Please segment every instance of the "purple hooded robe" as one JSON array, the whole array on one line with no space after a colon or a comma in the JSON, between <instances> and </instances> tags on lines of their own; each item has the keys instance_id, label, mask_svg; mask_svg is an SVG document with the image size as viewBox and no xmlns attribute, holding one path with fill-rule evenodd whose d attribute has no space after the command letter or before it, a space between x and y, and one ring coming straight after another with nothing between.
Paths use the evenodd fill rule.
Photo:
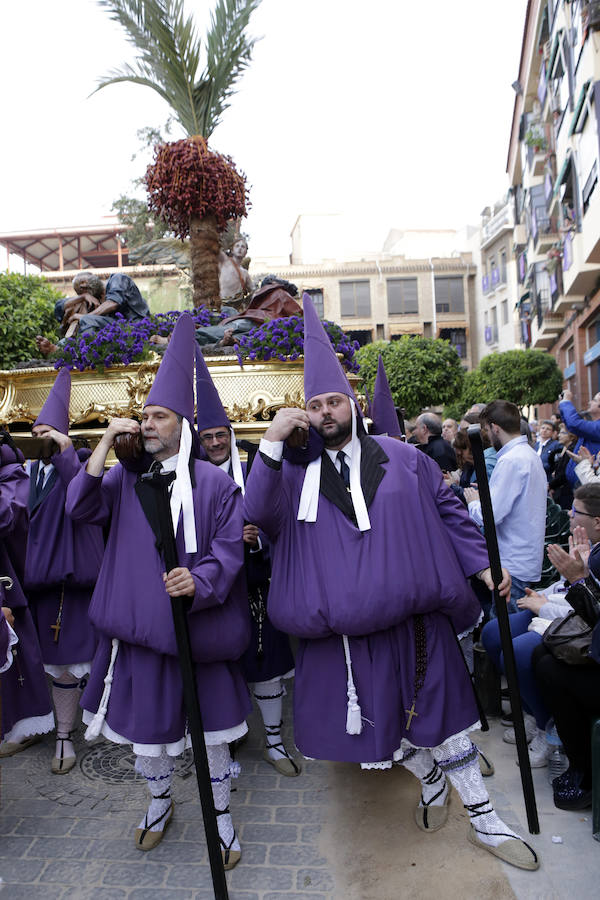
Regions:
<instances>
[{"instance_id":1,"label":"purple hooded robe","mask_svg":"<svg viewBox=\"0 0 600 900\"><path fill-rule=\"evenodd\" d=\"M0 574L9 576L13 581L13 589L3 594L3 603L12 609L15 621L13 628L19 640L14 649L14 661L10 668L0 676L2 734L8 742L17 742L29 735L51 731L54 727L54 718L37 636L22 587L28 524L27 500L29 489L28 477L10 447L0 445Z\"/></svg>"},{"instance_id":2,"label":"purple hooded robe","mask_svg":"<svg viewBox=\"0 0 600 900\"><path fill-rule=\"evenodd\" d=\"M185 717L182 687L170 601L163 584L164 564L156 548L154 534L135 491L136 475L117 464L102 477L93 477L83 468L71 482L67 492L67 514L77 521L110 526L104 557L89 609L90 617L100 636L90 678L80 704L91 713L97 712L108 666L112 637L120 639L106 721L110 729L135 744L173 744L185 735ZM196 679L204 731L222 731L240 725L251 710L248 692L237 662L249 641L249 623L243 566L241 495L236 485L226 474L206 462L192 460L194 508L198 546L195 555L185 551L181 517L176 537L179 563L189 569L197 586L188 616L192 653L196 663Z\"/></svg>"},{"instance_id":3,"label":"purple hooded robe","mask_svg":"<svg viewBox=\"0 0 600 900\"><path fill-rule=\"evenodd\" d=\"M257 455L248 481L245 499L245 518L261 526L271 540L272 564L269 615L275 626L301 638L296 660L295 707L295 735L298 748L309 757L343 761L377 762L391 759L404 737L416 746L433 747L476 722L478 717L470 680L454 634L474 627L481 609L466 579L489 565L484 540L459 501L445 485L438 466L412 446L386 437L362 437L361 482L372 528L361 533L353 520L353 508L343 483L328 455L323 453L317 522L299 522L296 517L306 467ZM364 725L360 734L346 734L346 672L342 635L348 634L354 677ZM416 714L408 730L406 713L414 698L416 658L413 615L423 614L426 637L426 674L415 705Z\"/></svg>"},{"instance_id":4,"label":"purple hooded robe","mask_svg":"<svg viewBox=\"0 0 600 900\"><path fill-rule=\"evenodd\" d=\"M91 661L96 647L96 637L88 615L88 608L93 588L99 572L103 551L102 528L96 525L76 524L65 514L66 489L90 454L84 450L76 452L71 444L63 453L56 453L51 460L55 469L48 477L41 496L36 499L35 492L39 463L33 463L30 475L30 521L25 570L25 586L33 619L37 630L44 663L48 665L68 665ZM56 641L52 627L56 622L63 596L60 629Z\"/></svg>"}]
</instances>

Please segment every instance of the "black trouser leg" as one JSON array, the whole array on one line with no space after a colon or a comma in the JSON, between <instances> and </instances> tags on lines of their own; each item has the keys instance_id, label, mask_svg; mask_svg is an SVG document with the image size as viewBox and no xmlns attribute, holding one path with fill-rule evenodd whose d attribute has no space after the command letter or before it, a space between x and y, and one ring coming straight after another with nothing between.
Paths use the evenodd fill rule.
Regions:
<instances>
[{"instance_id":1,"label":"black trouser leg","mask_svg":"<svg viewBox=\"0 0 600 900\"><path fill-rule=\"evenodd\" d=\"M532 659L537 683L543 699L554 718L557 730L572 768L582 773L583 777L582 787L588 790L591 786L591 731L590 716L600 714L600 665L572 666L557 660L542 646L534 651Z\"/></svg>"}]
</instances>

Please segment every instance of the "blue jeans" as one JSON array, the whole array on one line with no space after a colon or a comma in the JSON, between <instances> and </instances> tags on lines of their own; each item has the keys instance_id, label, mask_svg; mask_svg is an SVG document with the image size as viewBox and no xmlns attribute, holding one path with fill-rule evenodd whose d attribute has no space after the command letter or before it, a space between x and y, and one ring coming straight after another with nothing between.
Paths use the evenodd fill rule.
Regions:
<instances>
[{"instance_id":1,"label":"blue jeans","mask_svg":"<svg viewBox=\"0 0 600 900\"><path fill-rule=\"evenodd\" d=\"M533 651L541 643L542 638L539 634L527 630L534 614L528 610L523 610L508 617L511 632L520 692L524 706L529 713L534 716L538 727L544 729L550 716L538 690L531 661ZM504 660L500 640L499 628L497 619L493 619L484 626L481 635L481 640L494 665L499 671L504 672Z\"/></svg>"},{"instance_id":2,"label":"blue jeans","mask_svg":"<svg viewBox=\"0 0 600 900\"><path fill-rule=\"evenodd\" d=\"M514 576L511 576L511 585L510 600L507 604L507 608L510 615L515 614L519 611L516 601L525 595L525 588L530 586L531 582L529 581L524 581ZM495 619L497 616L495 605L492 601L492 606L490 612L490 619Z\"/></svg>"}]
</instances>

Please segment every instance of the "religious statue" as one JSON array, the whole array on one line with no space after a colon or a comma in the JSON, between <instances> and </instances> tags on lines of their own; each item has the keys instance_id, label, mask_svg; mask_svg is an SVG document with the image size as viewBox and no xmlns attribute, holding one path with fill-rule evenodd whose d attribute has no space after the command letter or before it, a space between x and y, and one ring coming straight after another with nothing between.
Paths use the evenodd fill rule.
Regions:
<instances>
[{"instance_id":1,"label":"religious statue","mask_svg":"<svg viewBox=\"0 0 600 900\"><path fill-rule=\"evenodd\" d=\"M238 236L234 241L229 251L225 252L221 250L219 254L219 277L220 299L226 299L241 298L254 290L255 285L247 269L241 265L247 254L248 245L244 237Z\"/></svg>"}]
</instances>

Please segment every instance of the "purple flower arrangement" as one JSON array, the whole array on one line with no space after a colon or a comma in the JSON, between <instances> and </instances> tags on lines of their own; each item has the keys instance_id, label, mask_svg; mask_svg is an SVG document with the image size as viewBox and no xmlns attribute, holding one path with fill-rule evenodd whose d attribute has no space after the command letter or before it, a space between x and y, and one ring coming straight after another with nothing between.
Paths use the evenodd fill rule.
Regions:
<instances>
[{"instance_id":1,"label":"purple flower arrangement","mask_svg":"<svg viewBox=\"0 0 600 900\"><path fill-rule=\"evenodd\" d=\"M253 329L239 338L233 348L241 366L244 359L267 361L275 358L284 361L297 359L303 354L304 340L304 326L302 317L294 316L272 320ZM358 341L350 341L340 326L330 321L324 320L323 325L336 352L342 355L341 363L347 371L356 374L359 370L359 365L354 355L359 346Z\"/></svg>"},{"instance_id":2,"label":"purple flower arrangement","mask_svg":"<svg viewBox=\"0 0 600 900\"><path fill-rule=\"evenodd\" d=\"M68 339L60 348L60 356L54 363L56 369L63 367L76 370L94 369L101 372L107 367L119 364L127 365L131 363L142 361L148 357L153 345L148 342L152 334L157 334L164 338L171 333L181 311L170 311L131 321L126 319L119 313L115 314L114 319L97 332ZM225 314L216 314L206 307L200 307L191 311L196 327L204 327L214 323L215 317L221 319Z\"/></svg>"}]
</instances>

